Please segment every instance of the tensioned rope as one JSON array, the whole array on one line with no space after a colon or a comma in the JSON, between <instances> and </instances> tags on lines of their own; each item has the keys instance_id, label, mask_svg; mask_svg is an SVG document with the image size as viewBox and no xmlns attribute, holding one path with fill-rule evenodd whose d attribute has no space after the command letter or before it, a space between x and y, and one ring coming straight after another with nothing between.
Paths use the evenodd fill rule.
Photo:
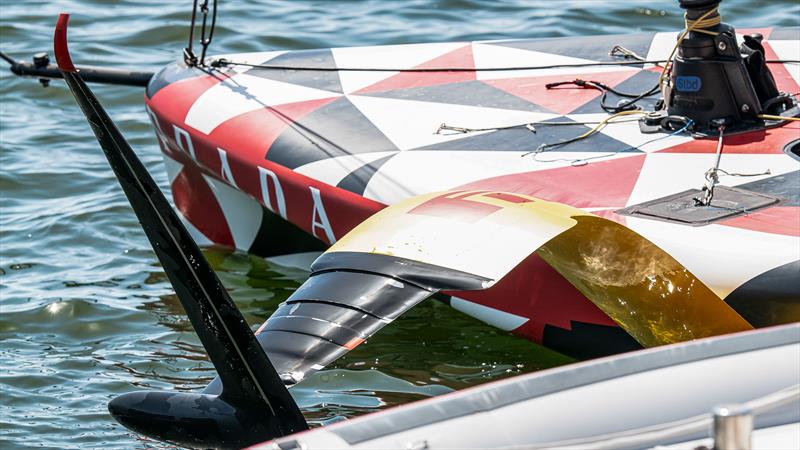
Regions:
<instances>
[{"instance_id":1,"label":"tensioned rope","mask_svg":"<svg viewBox=\"0 0 800 450\"><path fill-rule=\"evenodd\" d=\"M412 73L475 72L525 71L564 68L600 67L605 66L639 66L645 64L661 65L669 60L649 60L619 61L592 61L584 63L559 64L530 66L480 67L434 67L430 68L366 67L317 67L290 65L258 64L232 61L222 58L212 61L209 65L215 68L219 68L231 66L238 66L269 70L311 71L324 72L389 72ZM767 64L800 64L800 60L786 59L779 59L775 60L766 60Z\"/></svg>"}]
</instances>

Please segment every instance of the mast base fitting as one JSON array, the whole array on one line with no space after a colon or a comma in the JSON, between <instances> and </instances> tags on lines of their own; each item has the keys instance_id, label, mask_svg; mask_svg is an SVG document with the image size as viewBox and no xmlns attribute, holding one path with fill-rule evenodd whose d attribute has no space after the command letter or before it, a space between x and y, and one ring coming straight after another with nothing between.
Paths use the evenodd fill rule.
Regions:
<instances>
[{"instance_id":1,"label":"mast base fitting","mask_svg":"<svg viewBox=\"0 0 800 450\"><path fill-rule=\"evenodd\" d=\"M757 33L745 36L741 46L737 45L735 30L733 26L722 22L717 11L721 0L679 0L680 6L686 10L687 29L690 23L694 23L694 29L688 33L680 43L672 65L668 84L664 90L668 116L682 116L692 120L696 133L716 133L714 124L725 123L726 132L744 131L762 128L766 125L759 115L784 115L797 105L794 99L779 92L766 62L764 49L761 43L763 37Z\"/></svg>"}]
</instances>

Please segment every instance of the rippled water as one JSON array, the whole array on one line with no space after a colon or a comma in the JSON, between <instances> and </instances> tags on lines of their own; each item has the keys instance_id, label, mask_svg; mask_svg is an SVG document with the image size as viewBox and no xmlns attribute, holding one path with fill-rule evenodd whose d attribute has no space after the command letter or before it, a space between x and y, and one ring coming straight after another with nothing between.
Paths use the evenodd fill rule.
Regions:
<instances>
[{"instance_id":1,"label":"rippled water","mask_svg":"<svg viewBox=\"0 0 800 450\"><path fill-rule=\"evenodd\" d=\"M204 386L214 374L89 129L65 87L59 82L44 90L35 80L15 78L3 69L0 78L0 448L46 447L57 448L149 448L161 445L135 437L110 419L105 405L114 395L140 388L191 390ZM490 0L418 1L317 1L221 2L218 27L212 49L216 53L358 45L618 33L678 29L683 22L675 3L636 1L499 2ZM506 334L432 301L423 303L331 367L304 381L291 392L314 424L352 416L514 374L562 364L570 360ZM50 48L55 18L61 10L73 13L70 35L75 62L155 70L176 58L185 42L191 1L171 2L137 1L1 1L0 6L0 49L20 59ZM304 273L282 268L248 255L210 247L204 251L252 325L260 324L306 277ZM142 107L142 91L136 88L97 86L95 91L164 190L168 188L154 134ZM798 25L800 6L796 1L727 1L723 5L724 19L740 26Z\"/></svg>"}]
</instances>

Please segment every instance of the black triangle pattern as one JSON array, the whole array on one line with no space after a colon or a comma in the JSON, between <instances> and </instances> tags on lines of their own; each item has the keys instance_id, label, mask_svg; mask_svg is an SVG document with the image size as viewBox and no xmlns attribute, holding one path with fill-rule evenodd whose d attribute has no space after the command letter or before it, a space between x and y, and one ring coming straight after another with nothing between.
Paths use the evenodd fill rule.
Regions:
<instances>
[{"instance_id":1,"label":"black triangle pattern","mask_svg":"<svg viewBox=\"0 0 800 450\"><path fill-rule=\"evenodd\" d=\"M780 207L796 207L800 206L800 189L797 188L800 186L800 170L774 176L756 181L738 185L735 187L737 188L777 197L781 199Z\"/></svg>"},{"instance_id":2,"label":"black triangle pattern","mask_svg":"<svg viewBox=\"0 0 800 450\"><path fill-rule=\"evenodd\" d=\"M266 159L292 169L315 161L342 156L361 153L395 151L400 151L384 134L345 97L342 97L308 114L292 124L274 142L266 154Z\"/></svg>"},{"instance_id":3,"label":"black triangle pattern","mask_svg":"<svg viewBox=\"0 0 800 450\"><path fill-rule=\"evenodd\" d=\"M343 92L339 76L337 71L306 71L258 68L253 68L246 72L247 74L277 81L318 89L341 93ZM319 68L332 68L336 65L331 49L320 49L318 50L304 50L287 52L268 61L267 64L271 66L304 67Z\"/></svg>"},{"instance_id":4,"label":"black triangle pattern","mask_svg":"<svg viewBox=\"0 0 800 450\"><path fill-rule=\"evenodd\" d=\"M337 187L350 191L359 195L363 195L370 180L378 171L383 165L397 154L392 154L366 164L355 170L348 175L337 184Z\"/></svg>"},{"instance_id":5,"label":"black triangle pattern","mask_svg":"<svg viewBox=\"0 0 800 450\"><path fill-rule=\"evenodd\" d=\"M441 85L411 88L364 94L360 95L397 99L460 105L537 112L551 112L547 109L484 83L480 81L468 81Z\"/></svg>"},{"instance_id":6,"label":"black triangle pattern","mask_svg":"<svg viewBox=\"0 0 800 450\"><path fill-rule=\"evenodd\" d=\"M579 58L595 61L622 61L620 57L610 56L609 53L615 45L620 45L646 58L655 32L629 35L604 35L587 37L583 36L563 37L548 39L522 40L516 40L492 43L489 44L501 46Z\"/></svg>"},{"instance_id":7,"label":"black triangle pattern","mask_svg":"<svg viewBox=\"0 0 800 450\"><path fill-rule=\"evenodd\" d=\"M477 151L534 151L542 144L551 144L569 139L588 131L589 126L575 124L575 126L558 126L536 125L536 134L523 127L500 130L458 140L417 148L412 150ZM622 142L598 132L587 139L553 148L547 151L570 152L633 152L640 153L642 152ZM570 123L576 122L565 117L551 120L554 121Z\"/></svg>"}]
</instances>

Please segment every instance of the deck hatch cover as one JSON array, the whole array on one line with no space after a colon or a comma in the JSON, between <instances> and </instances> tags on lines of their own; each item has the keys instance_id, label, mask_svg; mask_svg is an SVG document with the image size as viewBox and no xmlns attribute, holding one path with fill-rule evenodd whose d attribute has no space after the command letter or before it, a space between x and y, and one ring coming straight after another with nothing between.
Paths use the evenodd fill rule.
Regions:
<instances>
[{"instance_id":1,"label":"deck hatch cover","mask_svg":"<svg viewBox=\"0 0 800 450\"><path fill-rule=\"evenodd\" d=\"M702 196L703 192L699 189L693 189L628 207L615 212L621 215L651 219L696 226L705 225L733 217L743 215L780 202L779 198L751 191L725 186L715 186L713 199L710 206L698 206L694 199Z\"/></svg>"}]
</instances>

